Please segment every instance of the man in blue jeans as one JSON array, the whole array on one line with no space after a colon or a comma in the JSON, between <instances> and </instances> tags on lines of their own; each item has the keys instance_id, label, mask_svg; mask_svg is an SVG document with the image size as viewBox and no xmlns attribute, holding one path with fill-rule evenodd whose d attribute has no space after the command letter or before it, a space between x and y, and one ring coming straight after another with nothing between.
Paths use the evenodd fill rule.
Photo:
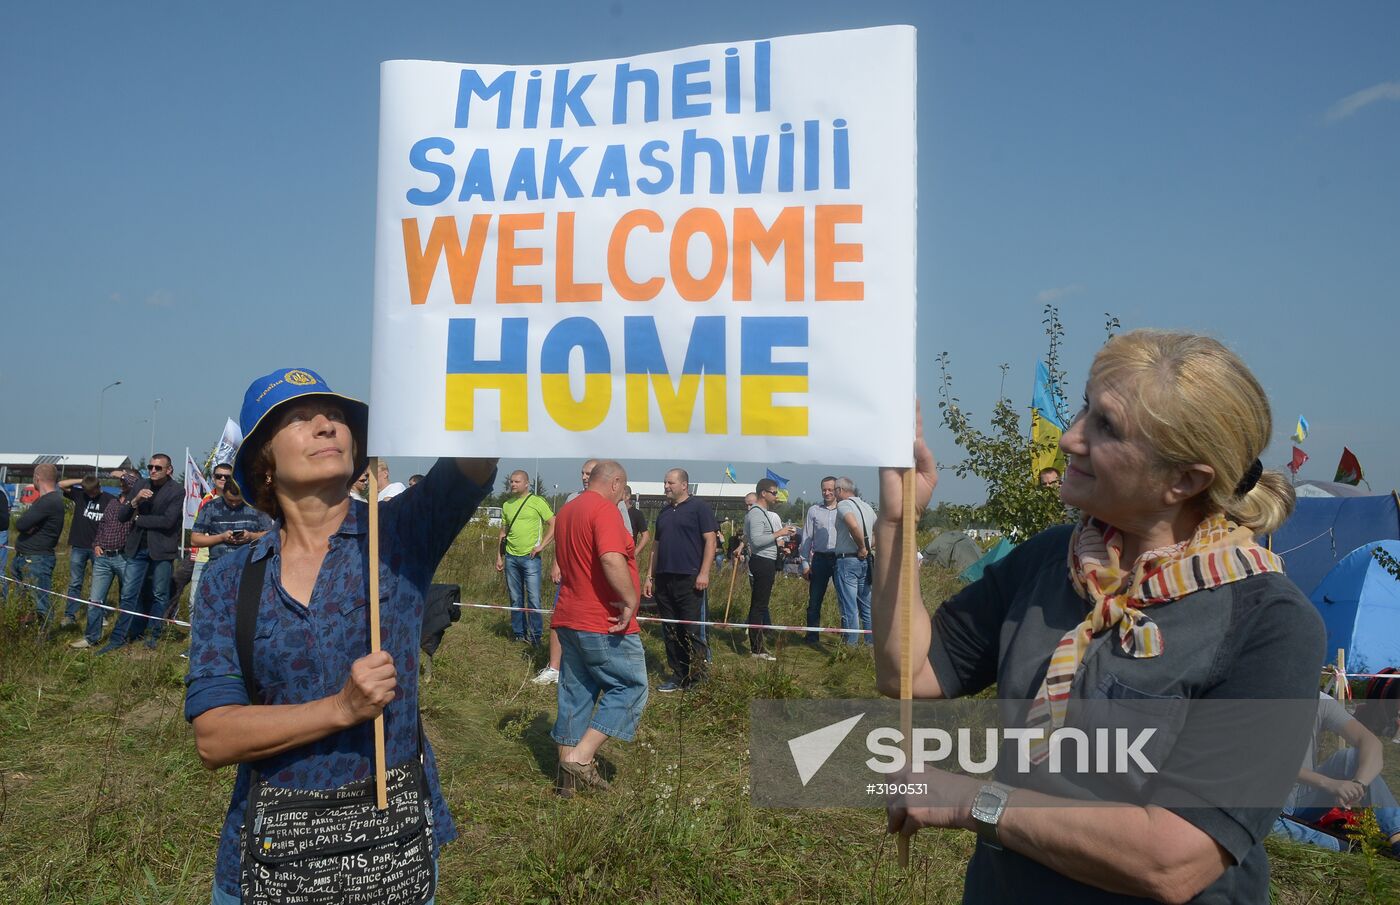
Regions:
<instances>
[{"instance_id":1,"label":"man in blue jeans","mask_svg":"<svg viewBox=\"0 0 1400 905\"><path fill-rule=\"evenodd\" d=\"M511 623L513 639L533 645L539 642L543 633L541 606L541 553L554 540L555 516L543 499L530 491L530 476L524 470L518 470L509 475L510 497L502 506L502 526L499 538L496 570L505 573L511 604Z\"/></svg>"},{"instance_id":2,"label":"man in blue jeans","mask_svg":"<svg viewBox=\"0 0 1400 905\"><path fill-rule=\"evenodd\" d=\"M105 511L116 500L111 494L104 492L96 477L89 474L83 478L59 480L58 487L74 505L73 514L68 536L70 548L69 576L65 614L60 626L65 627L75 625L81 600L86 599L82 595L82 588L88 564L92 561L94 538Z\"/></svg>"},{"instance_id":3,"label":"man in blue jeans","mask_svg":"<svg viewBox=\"0 0 1400 905\"><path fill-rule=\"evenodd\" d=\"M120 615L108 643L97 653L106 653L138 640L150 629L147 647L155 647L165 624L157 619L147 619L145 615L158 616L164 613L168 599L173 562L178 553L183 519L183 486L172 478L170 457L162 453L152 456L148 467L149 477L139 484L127 503L119 504L118 517L132 526L124 549L126 562L122 580L121 608L127 611Z\"/></svg>"},{"instance_id":4,"label":"man in blue jeans","mask_svg":"<svg viewBox=\"0 0 1400 905\"><path fill-rule=\"evenodd\" d=\"M631 530L613 514L622 497L627 475L616 461L602 461L593 469L588 489L560 509L556 559L561 575L560 593L552 623L562 645L557 716L551 735L558 745L559 769L557 792L568 798L579 788L606 790L612 788L595 767L596 752L610 738L632 741L648 697L645 658L635 617L640 601L640 585Z\"/></svg>"},{"instance_id":5,"label":"man in blue jeans","mask_svg":"<svg viewBox=\"0 0 1400 905\"><path fill-rule=\"evenodd\" d=\"M39 496L16 521L16 554L13 567L15 577L30 585L35 598L35 615L26 614L21 621L32 621L36 614L43 628L47 630L52 617L50 592L55 564L55 550L63 528L65 513L62 496L57 489L57 469L53 464L43 463L35 466L33 482Z\"/></svg>"},{"instance_id":6,"label":"man in blue jeans","mask_svg":"<svg viewBox=\"0 0 1400 905\"><path fill-rule=\"evenodd\" d=\"M1288 802L1273 827L1273 832L1299 842L1338 851L1344 848L1343 841L1310 826L1334 807L1373 807L1378 827L1388 840L1393 854L1400 858L1400 810L1394 796L1380 776L1383 754L1380 740L1346 711L1340 703L1326 693L1319 693L1319 705L1313 734L1295 785ZM1349 744L1318 765L1315 761L1317 745L1323 731L1334 732Z\"/></svg>"},{"instance_id":7,"label":"man in blue jeans","mask_svg":"<svg viewBox=\"0 0 1400 905\"><path fill-rule=\"evenodd\" d=\"M851 478L843 476L836 480L836 506L835 581L843 628L871 630L871 541L875 518L873 508L858 496L857 488ZM851 645L868 643L868 637L850 631L845 636L846 643Z\"/></svg>"},{"instance_id":8,"label":"man in blue jeans","mask_svg":"<svg viewBox=\"0 0 1400 905\"><path fill-rule=\"evenodd\" d=\"M114 578L124 590L125 585L121 583L125 567L124 547L130 531L130 523L121 521L118 516L119 508L133 491L140 477L133 472L119 473L121 489L115 501L106 508L95 532L92 543L92 581L89 589L85 635L69 644L72 649L85 649L97 646L101 639L108 610L94 604L104 604Z\"/></svg>"}]
</instances>

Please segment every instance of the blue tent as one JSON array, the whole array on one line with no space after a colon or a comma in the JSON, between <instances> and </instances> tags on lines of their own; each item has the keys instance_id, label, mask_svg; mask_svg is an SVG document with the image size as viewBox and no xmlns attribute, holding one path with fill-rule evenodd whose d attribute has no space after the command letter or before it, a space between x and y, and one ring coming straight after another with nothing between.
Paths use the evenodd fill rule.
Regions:
<instances>
[{"instance_id":1,"label":"blue tent","mask_svg":"<svg viewBox=\"0 0 1400 905\"><path fill-rule=\"evenodd\" d=\"M969 583L979 580L988 565L996 562L1010 553L1014 546L1004 535L996 544L974 563L965 568L958 576L959 580Z\"/></svg>"},{"instance_id":2,"label":"blue tent","mask_svg":"<svg viewBox=\"0 0 1400 905\"><path fill-rule=\"evenodd\" d=\"M1395 494L1347 498L1299 498L1293 516L1269 538L1269 548L1284 560L1286 574L1309 596L1341 558L1365 544L1384 539L1400 539L1400 507Z\"/></svg>"},{"instance_id":3,"label":"blue tent","mask_svg":"<svg viewBox=\"0 0 1400 905\"><path fill-rule=\"evenodd\" d=\"M1327 575L1309 597L1323 617L1328 636L1327 655L1329 661L1338 649L1346 650L1347 672L1372 673L1389 666L1400 666L1400 582L1371 553L1378 546L1400 562L1400 541L1385 540L1367 544L1346 555Z\"/></svg>"}]
</instances>

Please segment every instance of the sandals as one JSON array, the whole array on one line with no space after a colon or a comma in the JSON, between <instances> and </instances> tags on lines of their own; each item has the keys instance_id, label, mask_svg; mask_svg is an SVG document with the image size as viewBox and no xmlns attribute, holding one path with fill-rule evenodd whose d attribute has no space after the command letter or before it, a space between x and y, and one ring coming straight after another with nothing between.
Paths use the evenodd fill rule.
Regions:
<instances>
[{"instance_id":1,"label":"sandals","mask_svg":"<svg viewBox=\"0 0 1400 905\"><path fill-rule=\"evenodd\" d=\"M585 764L565 761L561 761L559 765L564 777L572 778L575 789L581 787L599 791L611 791L612 787L601 775L597 769L596 761L591 761Z\"/></svg>"},{"instance_id":2,"label":"sandals","mask_svg":"<svg viewBox=\"0 0 1400 905\"><path fill-rule=\"evenodd\" d=\"M574 798L576 794L576 784L574 778L571 774L564 771L561 763L561 768L557 771L554 788L555 795L562 799L568 800Z\"/></svg>"}]
</instances>

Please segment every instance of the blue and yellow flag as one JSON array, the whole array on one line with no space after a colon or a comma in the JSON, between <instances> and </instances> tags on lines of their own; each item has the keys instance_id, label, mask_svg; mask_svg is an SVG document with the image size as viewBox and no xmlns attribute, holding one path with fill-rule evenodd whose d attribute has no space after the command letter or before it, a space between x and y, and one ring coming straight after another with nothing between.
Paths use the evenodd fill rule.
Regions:
<instances>
[{"instance_id":1,"label":"blue and yellow flag","mask_svg":"<svg viewBox=\"0 0 1400 905\"><path fill-rule=\"evenodd\" d=\"M778 501L785 502L789 499L786 487L789 481L785 478L777 474L770 469L766 469L766 478L770 479L776 482L778 486Z\"/></svg>"},{"instance_id":2,"label":"blue and yellow flag","mask_svg":"<svg viewBox=\"0 0 1400 905\"><path fill-rule=\"evenodd\" d=\"M1046 468L1055 468L1062 476L1066 462L1064 454L1059 450L1058 443L1067 426L1058 412L1066 408L1060 389L1051 384L1047 364L1038 361L1032 404L1031 425L1032 455L1032 478L1038 480L1040 472Z\"/></svg>"},{"instance_id":3,"label":"blue and yellow flag","mask_svg":"<svg viewBox=\"0 0 1400 905\"><path fill-rule=\"evenodd\" d=\"M727 479L731 482L737 483L737 475L732 464L726 464L724 472Z\"/></svg>"},{"instance_id":4,"label":"blue and yellow flag","mask_svg":"<svg viewBox=\"0 0 1400 905\"><path fill-rule=\"evenodd\" d=\"M1300 443L1305 441L1310 428L1306 418L1300 415L1293 435L1294 441Z\"/></svg>"}]
</instances>

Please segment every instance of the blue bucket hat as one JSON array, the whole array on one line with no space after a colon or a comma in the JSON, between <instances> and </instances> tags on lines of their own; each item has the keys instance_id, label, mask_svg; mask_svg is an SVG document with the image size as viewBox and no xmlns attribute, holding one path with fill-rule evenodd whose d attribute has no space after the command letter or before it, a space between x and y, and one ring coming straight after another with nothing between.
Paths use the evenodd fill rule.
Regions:
<instances>
[{"instance_id":1,"label":"blue bucket hat","mask_svg":"<svg viewBox=\"0 0 1400 905\"><path fill-rule=\"evenodd\" d=\"M315 396L335 399L343 406L347 423L357 447L352 479L362 473L368 465L367 444L368 405L362 401L333 392L320 375L306 368L278 369L253 381L247 389L240 415L240 428L244 438L233 460L234 479L250 502L254 499L253 488L247 479L247 468L268 438L266 429L260 435L258 429L271 426L275 419L269 418L277 408L290 401Z\"/></svg>"}]
</instances>

